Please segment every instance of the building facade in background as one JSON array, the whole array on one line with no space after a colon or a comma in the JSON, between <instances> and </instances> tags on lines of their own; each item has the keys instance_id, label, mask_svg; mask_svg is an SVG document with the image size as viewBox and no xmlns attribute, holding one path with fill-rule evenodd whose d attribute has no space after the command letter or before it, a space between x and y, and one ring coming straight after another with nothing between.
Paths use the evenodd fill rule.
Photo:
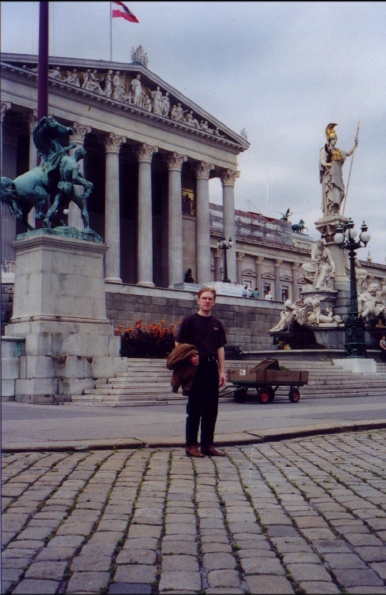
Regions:
<instances>
[{"instance_id":1,"label":"building facade in background","mask_svg":"<svg viewBox=\"0 0 386 595\"><path fill-rule=\"evenodd\" d=\"M233 238L233 247L226 254L228 276L232 282L258 290L261 298L271 291L275 300L297 299L305 282L300 266L309 259L312 240L304 233L293 233L290 222L235 209L235 197L237 193L238 155L250 147L245 134L237 134L149 70L147 56L141 47L133 52L131 64L63 58L50 58L48 112L60 122L74 129L68 140L86 148L87 154L80 166L86 178L94 183L94 189L89 201L90 227L102 236L108 248L105 261L105 282L160 288L180 287L189 269L196 284L222 280L224 272L224 255L217 245L219 240ZM3 54L1 68L1 131L2 175L12 179L36 166L38 156L32 140L32 130L37 120L37 56ZM25 231L1 204L2 283L12 282L14 259L13 243L17 234ZM386 283L386 266L365 262L369 282ZM71 204L68 225L83 229L79 208ZM210 190L214 178L222 187L222 204L212 204Z\"/></svg>"}]
</instances>

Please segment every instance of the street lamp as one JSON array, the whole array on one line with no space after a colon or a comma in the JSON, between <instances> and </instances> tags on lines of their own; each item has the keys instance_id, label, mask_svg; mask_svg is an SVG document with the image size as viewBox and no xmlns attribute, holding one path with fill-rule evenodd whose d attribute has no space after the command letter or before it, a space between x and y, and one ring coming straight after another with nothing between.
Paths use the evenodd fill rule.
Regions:
<instances>
[{"instance_id":1,"label":"street lamp","mask_svg":"<svg viewBox=\"0 0 386 595\"><path fill-rule=\"evenodd\" d=\"M345 330L345 353L346 357L367 357L365 337L365 327L364 320L359 316L358 309L357 288L355 266L356 253L355 252L358 248L365 247L370 240L370 236L367 225L363 222L358 240L356 241L357 232L355 231L353 222L350 218L344 227L340 223L336 228L336 232L334 236L334 242L341 248L348 250L350 265L350 305L349 310L344 322Z\"/></svg>"},{"instance_id":2,"label":"street lamp","mask_svg":"<svg viewBox=\"0 0 386 595\"><path fill-rule=\"evenodd\" d=\"M223 280L221 280L225 283L231 283L230 279L228 279L227 266L227 250L231 248L232 248L233 243L231 238L229 238L228 242L227 242L224 237L223 239L218 241L218 248L222 250L223 250L224 264L223 276Z\"/></svg>"}]
</instances>

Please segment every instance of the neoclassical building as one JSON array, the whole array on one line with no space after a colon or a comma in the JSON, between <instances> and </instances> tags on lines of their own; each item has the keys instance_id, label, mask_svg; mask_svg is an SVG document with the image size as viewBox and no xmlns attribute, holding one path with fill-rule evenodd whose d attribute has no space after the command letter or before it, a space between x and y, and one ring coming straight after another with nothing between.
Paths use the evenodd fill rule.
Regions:
<instances>
[{"instance_id":1,"label":"neoclassical building","mask_svg":"<svg viewBox=\"0 0 386 595\"><path fill-rule=\"evenodd\" d=\"M232 238L234 246L226 254L228 275L232 282L258 288L262 298L270 289L276 301L298 298L303 281L300 265L308 260L312 241L306 234L293 233L289 222L235 210L238 172L238 155L250 147L245 133L237 134L149 70L147 57L141 46L132 52L130 64L67 58L50 58L48 113L74 130L68 140L86 148L87 155L80 165L86 178L94 183L94 189L89 202L90 227L102 236L108 248L105 259L105 284L131 284L145 287L166 288L182 287L186 270L190 269L196 284L223 280L223 253L218 248L218 240ZM36 56L3 53L1 67L1 127L2 175L12 179L34 167L37 162L36 149L32 141L32 130L36 122L38 77ZM1 204L2 272L12 269L14 258L13 242L17 234L25 231ZM364 263L371 277L385 284L386 266ZM217 178L222 189L222 205L211 204L210 181ZM78 207L71 205L67 224L81 229L83 225Z\"/></svg>"},{"instance_id":2,"label":"neoclassical building","mask_svg":"<svg viewBox=\"0 0 386 595\"><path fill-rule=\"evenodd\" d=\"M222 184L225 237L235 237L235 185L238 175L237 156L249 147L248 140L225 126L148 69L146 56L141 47L133 51L131 64L111 63L88 60L51 58L50 62L48 112L60 122L74 129L69 141L85 147L88 156L81 163L85 177L94 183L94 190L89 202L90 226L102 236L108 247L105 264L106 281L130 283L148 286L171 287L183 281L185 268L191 267L197 283L203 283L211 279L210 253L211 243L209 220L209 180L218 177ZM37 156L31 135L36 119L37 97L37 57L3 54L1 67L2 165L2 174L13 179L36 165ZM21 230L2 205L2 224L3 260L13 260L12 242ZM79 209L71 204L68 223L78 228L82 226ZM234 251L228 262L231 277L236 277L236 259ZM191 254L191 245L195 245L195 255Z\"/></svg>"}]
</instances>

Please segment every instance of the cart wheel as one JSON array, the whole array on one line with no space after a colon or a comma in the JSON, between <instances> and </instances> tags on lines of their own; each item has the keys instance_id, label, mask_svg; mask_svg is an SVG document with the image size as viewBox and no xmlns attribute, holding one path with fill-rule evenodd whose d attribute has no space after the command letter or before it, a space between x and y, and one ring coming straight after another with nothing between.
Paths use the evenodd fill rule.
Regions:
<instances>
[{"instance_id":1,"label":"cart wheel","mask_svg":"<svg viewBox=\"0 0 386 595\"><path fill-rule=\"evenodd\" d=\"M238 388L240 389L235 390L233 394L234 396L234 400L239 403L243 403L246 401L247 397L247 389L243 388Z\"/></svg>"},{"instance_id":2,"label":"cart wheel","mask_svg":"<svg viewBox=\"0 0 386 595\"><path fill-rule=\"evenodd\" d=\"M292 387L289 392L289 399L291 403L297 403L300 399L300 393L298 389Z\"/></svg>"},{"instance_id":3,"label":"cart wheel","mask_svg":"<svg viewBox=\"0 0 386 595\"><path fill-rule=\"evenodd\" d=\"M267 388L263 388L259 389L257 394L258 402L262 404L268 404L272 402L274 397L274 392L272 388L270 387L265 387Z\"/></svg>"}]
</instances>

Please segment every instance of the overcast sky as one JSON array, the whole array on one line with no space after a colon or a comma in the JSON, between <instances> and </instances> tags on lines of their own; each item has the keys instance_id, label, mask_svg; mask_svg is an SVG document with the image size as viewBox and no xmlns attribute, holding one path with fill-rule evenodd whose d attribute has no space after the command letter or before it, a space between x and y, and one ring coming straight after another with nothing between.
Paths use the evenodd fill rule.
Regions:
<instances>
[{"instance_id":1,"label":"overcast sky","mask_svg":"<svg viewBox=\"0 0 386 595\"><path fill-rule=\"evenodd\" d=\"M325 128L329 122L337 122L338 148L348 151L352 146L360 119L359 146L354 155L344 214L352 217L358 228L365 219L372 237L368 247L358 251L359 258L365 260L369 250L374 262L386 263L386 2L131 2L125 4L138 17L139 25L115 17L110 24L110 2L50 2L50 55L131 62L131 49L141 44L149 57L148 68L237 133L245 127L251 147L239 157L240 176L235 186L236 208L253 211L277 218L290 207L292 223L305 220L311 238L320 239L313 222L322 217L319 171L319 152L325 141ZM39 2L1 2L1 49L5 52L38 54ZM216 181L211 192L212 202L220 202L221 193ZM347 186L351 163L350 157L344 165L344 179Z\"/></svg>"}]
</instances>

